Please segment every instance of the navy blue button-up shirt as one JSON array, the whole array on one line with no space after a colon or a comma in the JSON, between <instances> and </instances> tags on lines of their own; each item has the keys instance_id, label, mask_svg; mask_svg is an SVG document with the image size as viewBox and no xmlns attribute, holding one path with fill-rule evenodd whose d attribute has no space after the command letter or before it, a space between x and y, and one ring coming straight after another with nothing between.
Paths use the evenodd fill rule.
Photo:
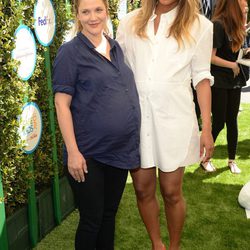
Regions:
<instances>
[{"instance_id":1,"label":"navy blue button-up shirt","mask_svg":"<svg viewBox=\"0 0 250 250\"><path fill-rule=\"evenodd\" d=\"M75 135L78 147L85 158L92 158L105 164L124 169L132 169L140 166L139 148L140 112L139 101L134 79L132 72L128 66L124 63L124 58L121 48L115 40L108 38L111 48L110 52L111 62L96 51L94 46L80 31L75 38L69 42L64 44L60 47L54 63L53 72L53 89L54 93L59 92L68 94L72 96L72 100L70 108L72 115ZM65 148L64 153L64 164L67 164L67 153Z\"/></svg>"}]
</instances>

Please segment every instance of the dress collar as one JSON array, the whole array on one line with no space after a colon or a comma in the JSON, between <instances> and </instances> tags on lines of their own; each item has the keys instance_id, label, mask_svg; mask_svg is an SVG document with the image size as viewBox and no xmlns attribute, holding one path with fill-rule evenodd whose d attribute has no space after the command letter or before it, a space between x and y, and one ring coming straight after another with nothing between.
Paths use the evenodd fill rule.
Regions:
<instances>
[{"instance_id":1,"label":"dress collar","mask_svg":"<svg viewBox=\"0 0 250 250\"><path fill-rule=\"evenodd\" d=\"M149 19L149 21L153 21L157 16L155 13L155 9L152 15Z\"/></svg>"},{"instance_id":2,"label":"dress collar","mask_svg":"<svg viewBox=\"0 0 250 250\"><path fill-rule=\"evenodd\" d=\"M164 20L169 21L173 21L177 14L177 11L178 5L170 11L165 13L162 13L161 15L161 19ZM157 16L155 13L155 8L152 15L149 19L149 21L153 21Z\"/></svg>"}]
</instances>

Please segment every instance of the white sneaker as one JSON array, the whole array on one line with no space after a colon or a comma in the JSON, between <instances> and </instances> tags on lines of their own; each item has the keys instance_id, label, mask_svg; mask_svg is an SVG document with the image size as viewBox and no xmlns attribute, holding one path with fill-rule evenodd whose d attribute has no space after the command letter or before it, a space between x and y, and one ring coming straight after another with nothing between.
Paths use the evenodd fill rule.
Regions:
<instances>
[{"instance_id":1,"label":"white sneaker","mask_svg":"<svg viewBox=\"0 0 250 250\"><path fill-rule=\"evenodd\" d=\"M241 170L234 161L230 161L228 162L228 166L230 169L231 173L236 174L240 174L241 172Z\"/></svg>"},{"instance_id":2,"label":"white sneaker","mask_svg":"<svg viewBox=\"0 0 250 250\"><path fill-rule=\"evenodd\" d=\"M212 163L211 161L208 161L204 163L202 162L201 161L200 166L207 172L215 172L216 170L216 169Z\"/></svg>"}]
</instances>

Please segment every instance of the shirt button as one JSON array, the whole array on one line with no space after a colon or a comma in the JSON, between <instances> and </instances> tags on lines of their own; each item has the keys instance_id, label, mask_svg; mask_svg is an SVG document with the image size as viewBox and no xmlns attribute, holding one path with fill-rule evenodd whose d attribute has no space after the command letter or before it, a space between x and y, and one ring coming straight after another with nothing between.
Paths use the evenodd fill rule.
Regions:
<instances>
[{"instance_id":1,"label":"shirt button","mask_svg":"<svg viewBox=\"0 0 250 250\"><path fill-rule=\"evenodd\" d=\"M126 92L128 92L128 89L125 89Z\"/></svg>"},{"instance_id":2,"label":"shirt button","mask_svg":"<svg viewBox=\"0 0 250 250\"><path fill-rule=\"evenodd\" d=\"M151 77L149 77L148 80L151 80Z\"/></svg>"},{"instance_id":3,"label":"shirt button","mask_svg":"<svg viewBox=\"0 0 250 250\"><path fill-rule=\"evenodd\" d=\"M147 132L147 136L150 136L149 132L148 134Z\"/></svg>"}]
</instances>

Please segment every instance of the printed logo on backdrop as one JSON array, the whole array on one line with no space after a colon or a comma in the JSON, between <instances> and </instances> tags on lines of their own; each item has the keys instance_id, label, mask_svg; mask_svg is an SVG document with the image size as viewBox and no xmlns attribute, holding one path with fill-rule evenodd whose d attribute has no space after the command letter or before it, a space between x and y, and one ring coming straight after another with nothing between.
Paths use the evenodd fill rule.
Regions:
<instances>
[{"instance_id":1,"label":"printed logo on backdrop","mask_svg":"<svg viewBox=\"0 0 250 250\"><path fill-rule=\"evenodd\" d=\"M51 1L49 0L38 0L36 4L34 9L35 29L35 33L38 40L41 45L45 46L49 46L52 42L55 34L56 26L56 21L54 8Z\"/></svg>"},{"instance_id":2,"label":"printed logo on backdrop","mask_svg":"<svg viewBox=\"0 0 250 250\"><path fill-rule=\"evenodd\" d=\"M42 132L42 118L40 110L36 103L32 102L29 102L25 104L23 108L22 113L19 118L19 130L18 130L21 141L24 143L24 152L27 154L31 154L36 149L39 144Z\"/></svg>"},{"instance_id":3,"label":"printed logo on backdrop","mask_svg":"<svg viewBox=\"0 0 250 250\"><path fill-rule=\"evenodd\" d=\"M34 71L36 64L36 45L33 33L31 31L26 25L20 25L16 30L14 36L15 34L15 48L12 52L12 58L20 62L20 63L17 69L17 73L19 77L23 80L28 80L32 75Z\"/></svg>"}]
</instances>

